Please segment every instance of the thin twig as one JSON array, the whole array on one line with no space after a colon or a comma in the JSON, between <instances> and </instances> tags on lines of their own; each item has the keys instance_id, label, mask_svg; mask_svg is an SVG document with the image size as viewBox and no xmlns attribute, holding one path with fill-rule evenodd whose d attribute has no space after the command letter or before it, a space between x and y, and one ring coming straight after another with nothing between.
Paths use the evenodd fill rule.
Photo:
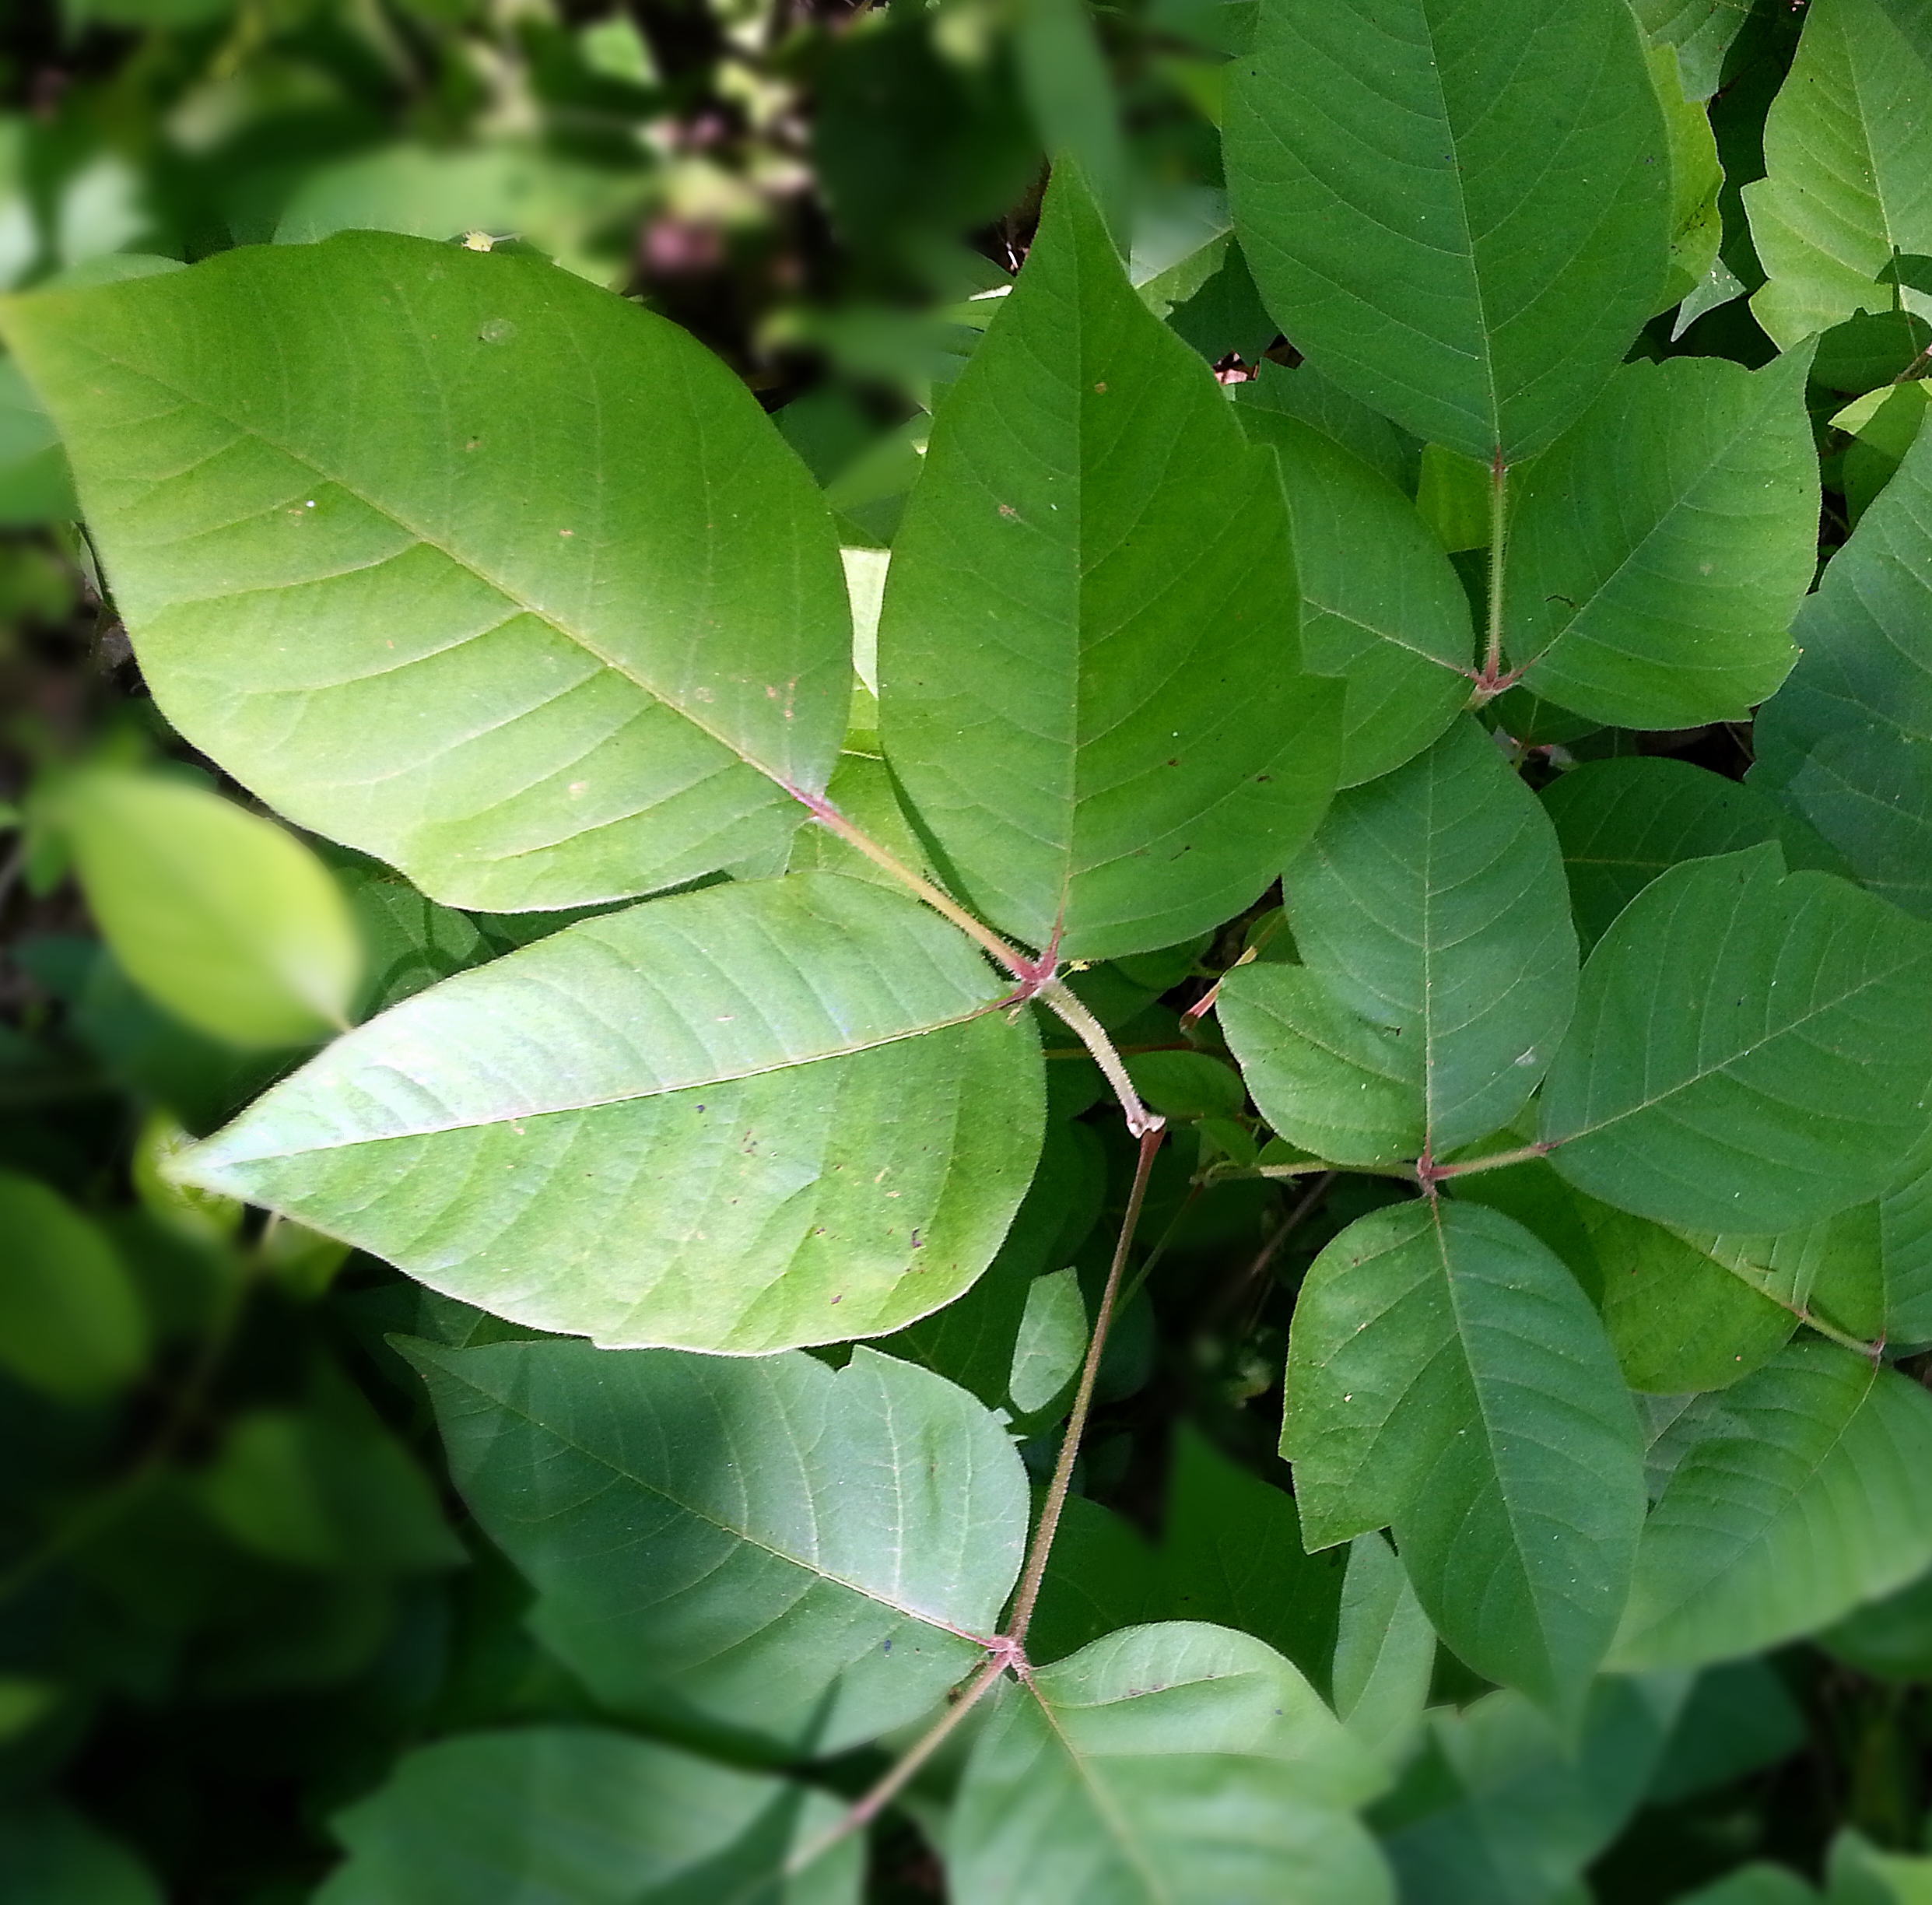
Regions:
<instances>
[{"instance_id":1,"label":"thin twig","mask_svg":"<svg viewBox=\"0 0 1932 1905\"><path fill-rule=\"evenodd\" d=\"M1047 1564L1069 1489L1073 1465L1085 1426L1124 1266L1141 1212L1154 1158L1163 1135L1164 1125L1158 1120L1139 1134L1140 1146L1134 1177L1094 1324L1073 1406L1066 1426L1053 1475L1018 1588L1005 1636L1016 1650L1022 1647L1044 1577Z\"/></svg>"},{"instance_id":2,"label":"thin twig","mask_svg":"<svg viewBox=\"0 0 1932 1905\"><path fill-rule=\"evenodd\" d=\"M785 1876L795 1876L850 1835L865 1827L899 1793L1012 1665L1011 1649L997 1648L933 1726L889 1768L883 1777L825 1831L792 1853L783 1868Z\"/></svg>"},{"instance_id":3,"label":"thin twig","mask_svg":"<svg viewBox=\"0 0 1932 1905\"><path fill-rule=\"evenodd\" d=\"M1119 1054L1100 1023L1064 983L1050 977L1038 981L1033 995L1052 1009L1080 1037L1114 1090L1131 1132L1145 1143L1148 1136L1162 1129L1164 1120L1148 1110L1139 1098Z\"/></svg>"},{"instance_id":4,"label":"thin twig","mask_svg":"<svg viewBox=\"0 0 1932 1905\"><path fill-rule=\"evenodd\" d=\"M1205 1176L1195 1178L1180 1206L1141 1265L1124 1288L1117 1302L1116 1309L1124 1314L1145 1286L1163 1258L1175 1235L1211 1181Z\"/></svg>"},{"instance_id":5,"label":"thin twig","mask_svg":"<svg viewBox=\"0 0 1932 1905\"><path fill-rule=\"evenodd\" d=\"M1204 1325L1212 1323L1228 1310L1246 1291L1264 1275L1284 1243L1303 1225L1329 1192L1338 1174L1330 1169L1319 1176L1272 1233L1244 1270L1227 1284L1203 1319Z\"/></svg>"}]
</instances>

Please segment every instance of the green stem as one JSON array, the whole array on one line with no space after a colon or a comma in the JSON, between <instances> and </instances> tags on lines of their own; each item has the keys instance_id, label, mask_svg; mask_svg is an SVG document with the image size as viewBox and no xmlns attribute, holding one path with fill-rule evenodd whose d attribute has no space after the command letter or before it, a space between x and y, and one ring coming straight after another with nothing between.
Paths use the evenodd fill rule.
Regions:
<instances>
[{"instance_id":1,"label":"green stem","mask_svg":"<svg viewBox=\"0 0 1932 1905\"><path fill-rule=\"evenodd\" d=\"M1047 1005L1078 1034L1115 1092L1131 1133L1143 1141L1162 1128L1165 1121L1147 1109L1137 1093L1122 1060L1102 1026L1070 988L1056 977L1039 982L1035 995Z\"/></svg>"},{"instance_id":2,"label":"green stem","mask_svg":"<svg viewBox=\"0 0 1932 1905\"><path fill-rule=\"evenodd\" d=\"M1490 530L1487 587L1488 615L1483 683L1492 693L1502 676L1504 602L1504 570L1506 539L1508 467L1499 447L1492 459L1490 503Z\"/></svg>"},{"instance_id":3,"label":"green stem","mask_svg":"<svg viewBox=\"0 0 1932 1905\"><path fill-rule=\"evenodd\" d=\"M1551 1147L1546 1143L1538 1142L1479 1158L1418 1170L1417 1175L1425 1184L1456 1177L1485 1172L1546 1157Z\"/></svg>"},{"instance_id":4,"label":"green stem","mask_svg":"<svg viewBox=\"0 0 1932 1905\"><path fill-rule=\"evenodd\" d=\"M1159 1120L1141 1133L1135 1174L1090 1339L1074 1403L1065 1428L1053 1475L1017 1590L1005 1635L1015 1652L1022 1648L1070 1486L1073 1466L1085 1430L1127 1254L1138 1223L1152 1164L1165 1129Z\"/></svg>"}]
</instances>

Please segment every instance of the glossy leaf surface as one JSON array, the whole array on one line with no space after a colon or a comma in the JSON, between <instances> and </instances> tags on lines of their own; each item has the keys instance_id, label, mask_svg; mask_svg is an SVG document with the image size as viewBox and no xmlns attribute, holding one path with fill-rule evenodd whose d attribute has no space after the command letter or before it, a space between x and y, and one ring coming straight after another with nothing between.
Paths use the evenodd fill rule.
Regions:
<instances>
[{"instance_id":1,"label":"glossy leaf surface","mask_svg":"<svg viewBox=\"0 0 1932 1905\"><path fill-rule=\"evenodd\" d=\"M1681 1666L1740 1657L1810 1631L1913 1579L1932 1561L1932 1399L1909 1380L1834 1345L1810 1339L1795 1343L1744 1382L1695 1402L1668 1429L1655 1457L1668 1466L1668 1479L1646 1526L1629 1604L1613 1659L1618 1667Z\"/></svg>"},{"instance_id":2,"label":"glossy leaf surface","mask_svg":"<svg viewBox=\"0 0 1932 1905\"><path fill-rule=\"evenodd\" d=\"M861 1843L853 1839L792 1880L779 1875L787 1856L836 1819L837 1802L789 1781L729 1769L666 1746L591 1727L549 1726L465 1735L417 1749L402 1758L383 1787L335 1816L331 1826L349 1857L317 1893L317 1905L526 1905L535 1898L581 1905L654 1905L706 1895L742 1905L849 1905L858 1896Z\"/></svg>"},{"instance_id":3,"label":"glossy leaf surface","mask_svg":"<svg viewBox=\"0 0 1932 1905\"><path fill-rule=\"evenodd\" d=\"M1335 781L1341 686L1299 673L1289 521L1273 457L1247 442L1204 366L1138 301L1084 187L1063 168L1018 285L935 423L924 472L896 539L880 627L881 731L891 767L934 844L941 869L1001 930L1068 956L1116 956L1164 947L1210 928L1253 901L1315 825Z\"/></svg>"},{"instance_id":4,"label":"glossy leaf surface","mask_svg":"<svg viewBox=\"0 0 1932 1905\"><path fill-rule=\"evenodd\" d=\"M647 892L733 865L773 868L802 811L774 781L822 791L842 736L850 677L849 614L831 521L808 476L735 377L681 331L540 260L357 232L317 245L240 247L184 272L9 303L0 325L62 432L89 520L148 682L174 725L284 815L394 864L437 900L501 910L555 907Z\"/></svg>"},{"instance_id":5,"label":"glossy leaf surface","mask_svg":"<svg viewBox=\"0 0 1932 1905\"><path fill-rule=\"evenodd\" d=\"M1543 1093L1541 1133L1561 1174L1593 1197L1660 1222L1710 1230L1787 1230L1862 1201L1885 1188L1923 1127L1932 1078L1932 1026L1922 1006L1932 975L1932 933L1844 880L1814 872L1783 875L1777 848L1769 845L1674 867L1649 885L1613 923L1586 965L1573 1026Z\"/></svg>"},{"instance_id":6,"label":"glossy leaf surface","mask_svg":"<svg viewBox=\"0 0 1932 1905\"><path fill-rule=\"evenodd\" d=\"M1804 395L1809 351L1799 349L1753 374L1717 358L1626 364L1584 416L1526 475L1512 528L1506 567L1506 652L1531 691L1601 721L1643 729L1744 719L1782 682L1796 655L1786 630L1815 570L1818 499L1817 464Z\"/></svg>"},{"instance_id":7,"label":"glossy leaf surface","mask_svg":"<svg viewBox=\"0 0 1932 1905\"><path fill-rule=\"evenodd\" d=\"M1418 434L1487 463L1497 451L1512 463L1546 447L1594 396L1660 300L1672 209L1667 133L1635 21L1616 0L1576 0L1555 9L1528 0L1472 8L1447 0L1264 0L1254 54L1238 65L1225 125L1228 172L1238 235L1270 311L1319 370Z\"/></svg>"},{"instance_id":8,"label":"glossy leaf surface","mask_svg":"<svg viewBox=\"0 0 1932 1905\"><path fill-rule=\"evenodd\" d=\"M181 1163L183 1176L286 1213L387 1258L431 1286L518 1321L611 1342L756 1352L892 1330L960 1294L991 1259L1038 1158L1043 1095L1034 1031L991 1010L1003 994L998 977L965 938L911 900L833 874L716 888L591 919L408 1000L332 1046Z\"/></svg>"},{"instance_id":9,"label":"glossy leaf surface","mask_svg":"<svg viewBox=\"0 0 1932 1905\"><path fill-rule=\"evenodd\" d=\"M1526 1103L1561 1040L1576 992L1576 944L1555 837L1541 809L1479 727L1467 720L1396 774L1340 795L1317 836L1285 875L1285 908L1303 959L1338 1001L1357 1016L1418 1046L1425 1141L1438 1158L1505 1124Z\"/></svg>"},{"instance_id":10,"label":"glossy leaf surface","mask_svg":"<svg viewBox=\"0 0 1932 1905\"><path fill-rule=\"evenodd\" d=\"M837 1373L809 1356L717 1359L660 1350L602 1353L581 1342L531 1341L457 1350L411 1342L407 1351L429 1384L458 1486L488 1532L540 1590L535 1624L545 1644L611 1707L708 1721L804 1749L832 1752L915 1717L976 1664L1018 1573L1027 1522L1026 1488L1019 1458L991 1413L943 1380L861 1348Z\"/></svg>"},{"instance_id":11,"label":"glossy leaf surface","mask_svg":"<svg viewBox=\"0 0 1932 1905\"><path fill-rule=\"evenodd\" d=\"M1068 1899L1106 1899L1132 1905L1383 1905L1393 1895L1378 1852L1345 1808L1370 1796L1380 1780L1373 1766L1292 1667L1258 1640L1219 1627L1177 1622L1124 1630L1035 1675L1033 1690L1010 1690L974 1748L948 1828L948 1874L959 1905L1062 1905Z\"/></svg>"},{"instance_id":12,"label":"glossy leaf surface","mask_svg":"<svg viewBox=\"0 0 1932 1905\"><path fill-rule=\"evenodd\" d=\"M1572 1706L1608 1645L1622 1606L1643 1511L1637 1423L1601 1324L1569 1271L1511 1219L1475 1205L1422 1202L1393 1206L1357 1221L1318 1257L1303 1286L1292 1326L1282 1447L1293 1463L1305 1538L1324 1545L1390 1523L1416 1595L1448 1644L1481 1673L1516 1686L1552 1709Z\"/></svg>"}]
</instances>

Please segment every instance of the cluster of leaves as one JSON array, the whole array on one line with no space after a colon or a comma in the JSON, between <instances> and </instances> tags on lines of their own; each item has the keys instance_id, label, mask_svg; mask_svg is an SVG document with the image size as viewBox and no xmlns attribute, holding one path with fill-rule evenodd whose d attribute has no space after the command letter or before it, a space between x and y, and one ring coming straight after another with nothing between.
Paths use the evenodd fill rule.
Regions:
<instances>
[{"instance_id":1,"label":"cluster of leaves","mask_svg":"<svg viewBox=\"0 0 1932 1905\"><path fill-rule=\"evenodd\" d=\"M313 844L126 738L36 776L13 867L50 895L71 865L105 945L43 935L19 960L148 1117L122 1200L8 1176L3 1393L46 1456L22 1481L12 1731L29 1784L86 1730L79 1698L254 1699L345 1682L362 1749L309 1787L345 1852L319 1899L855 1899L921 1835L955 1901L1561 1901L1594 1895L1780 1901L1909 1900L1928 1883L1914 1777L1888 1763L1808 1828L1713 1812L1803 1738L1796 1699L1932 1676L1932 1412L1913 1359L1932 1343L1931 435L1919 431L1932 337L1932 20L1915 0L1814 0L1808 11L1587 1L1156 9L1124 122L1085 14L1038 2L1008 16L885 14L819 54L817 163L864 278L837 315L801 305L770 335L819 340L837 375L773 413L689 332L613 293L560 225L545 256L487 234L514 219L306 174L268 230L76 261L41 195L35 289L0 307L43 511L71 496L165 731ZM74 1813L39 1803L9 1816L0 1857L47 1889L149 1882ZM961 242L1026 191L1044 145L1057 160L1016 278ZM130 1572L160 1553L167 1612L103 1670ZM459 1541L424 1470L427 1409L466 1522ZM880 161L918 135L959 161L910 179ZM555 43L615 58L601 26Z\"/></svg>"}]
</instances>

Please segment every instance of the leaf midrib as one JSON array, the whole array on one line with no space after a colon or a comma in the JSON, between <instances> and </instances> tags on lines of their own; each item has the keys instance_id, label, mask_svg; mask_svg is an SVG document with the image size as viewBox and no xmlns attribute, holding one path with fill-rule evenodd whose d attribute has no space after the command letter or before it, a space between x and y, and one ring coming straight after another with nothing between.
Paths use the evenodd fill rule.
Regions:
<instances>
[{"instance_id":1,"label":"leaf midrib","mask_svg":"<svg viewBox=\"0 0 1932 1905\"><path fill-rule=\"evenodd\" d=\"M899 1616L984 1648L991 1646L991 1638L970 1632L927 1612L890 1600L872 1588L793 1555L687 1501L661 1485L618 1463L524 1408L482 1387L463 1373L452 1369L439 1356L434 1366L451 1381L460 1382L472 1394L610 1472L614 1478L629 1482L693 1519L815 1578L844 1588ZM815 1499L811 1505L815 1518L818 1505Z\"/></svg>"}]
</instances>

